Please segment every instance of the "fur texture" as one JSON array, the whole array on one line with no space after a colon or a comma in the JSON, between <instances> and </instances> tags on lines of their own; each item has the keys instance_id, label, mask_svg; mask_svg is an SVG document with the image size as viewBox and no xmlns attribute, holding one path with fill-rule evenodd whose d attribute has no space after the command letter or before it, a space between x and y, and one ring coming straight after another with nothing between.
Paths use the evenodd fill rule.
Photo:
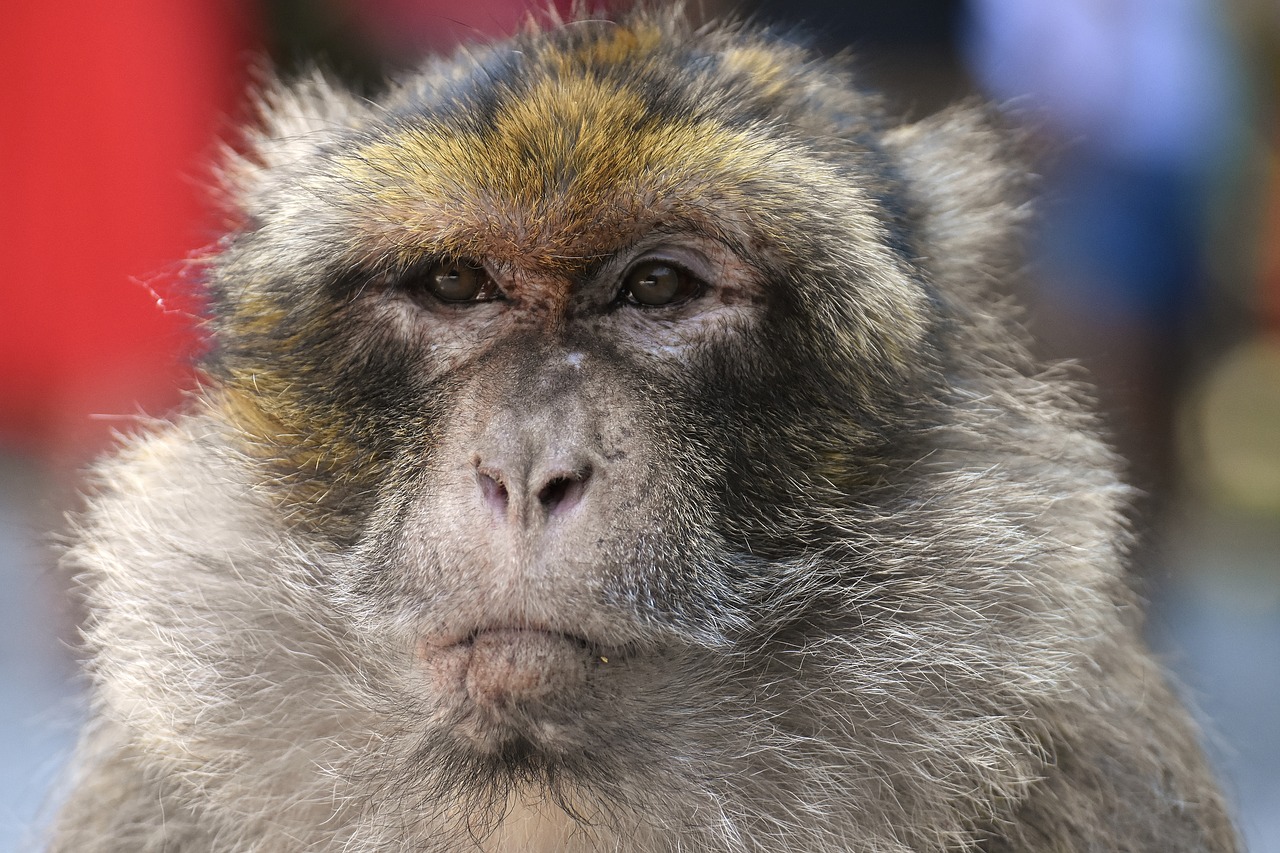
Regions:
<instances>
[{"instance_id":1,"label":"fur texture","mask_svg":"<svg viewBox=\"0 0 1280 853\"><path fill-rule=\"evenodd\" d=\"M1123 582L1126 489L1075 384L1030 359L998 283L1013 275L1025 179L1004 133L975 105L904 126L839 66L761 32L733 27L691 31L677 16L642 12L616 22L583 20L431 62L369 103L313 79L268 92L250 152L230 165L227 180L246 223L211 264L208 381L184 415L133 440L99 470L99 486L68 559L85 577L96 709L52 843L59 851L862 851L1231 851L1236 843L1189 723L1135 631L1139 616ZM692 272L696 295L657 309L626 303L617 285L636 260L657 256ZM475 259L501 288L502 298L454 306L421 291L439 258ZM529 488L511 473L519 465L551 471Z\"/></svg>"}]
</instances>

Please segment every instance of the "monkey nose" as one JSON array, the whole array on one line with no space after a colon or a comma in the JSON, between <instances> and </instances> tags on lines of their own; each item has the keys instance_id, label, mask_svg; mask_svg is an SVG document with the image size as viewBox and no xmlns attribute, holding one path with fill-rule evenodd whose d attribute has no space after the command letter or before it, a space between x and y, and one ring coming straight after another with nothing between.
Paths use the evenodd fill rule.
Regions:
<instances>
[{"instance_id":1,"label":"monkey nose","mask_svg":"<svg viewBox=\"0 0 1280 853\"><path fill-rule=\"evenodd\" d=\"M522 476L512 473L512 466L492 465L477 460L475 465L477 482L483 504L501 523L523 526L529 526L569 514L582 500L592 474L590 465L563 466L540 470L530 470Z\"/></svg>"}]
</instances>

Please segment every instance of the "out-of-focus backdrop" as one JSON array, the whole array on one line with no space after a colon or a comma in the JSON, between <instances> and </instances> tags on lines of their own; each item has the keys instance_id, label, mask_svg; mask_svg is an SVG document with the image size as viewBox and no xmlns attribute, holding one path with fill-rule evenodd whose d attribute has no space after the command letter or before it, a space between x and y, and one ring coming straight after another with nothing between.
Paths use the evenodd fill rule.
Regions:
<instances>
[{"instance_id":1,"label":"out-of-focus backdrop","mask_svg":"<svg viewBox=\"0 0 1280 853\"><path fill-rule=\"evenodd\" d=\"M900 112L917 117L974 92L993 99L1032 129L1043 199L1031 242L1028 320L1048 356L1076 358L1093 373L1114 439L1132 463L1131 478L1147 492L1136 511L1146 536L1136 556L1138 586L1152 604L1148 633L1205 717L1212 752L1252 851L1280 851L1280 113L1280 7L1272 0L1120 0L1068 3L1033 0L705 0L695 15L745 14L828 51L851 49L853 68ZM121 432L179 405L200 348L194 260L214 249L230 215L216 205L213 164L251 111L248 90L274 66L287 75L316 62L367 91L387 68L403 67L424 53L515 30L527 13L523 0L128 0L109 4L16 4L0 31L0 478L0 849L37 847L48 798L85 713L82 683L75 674L77 608L51 547L83 485L83 467Z\"/></svg>"}]
</instances>

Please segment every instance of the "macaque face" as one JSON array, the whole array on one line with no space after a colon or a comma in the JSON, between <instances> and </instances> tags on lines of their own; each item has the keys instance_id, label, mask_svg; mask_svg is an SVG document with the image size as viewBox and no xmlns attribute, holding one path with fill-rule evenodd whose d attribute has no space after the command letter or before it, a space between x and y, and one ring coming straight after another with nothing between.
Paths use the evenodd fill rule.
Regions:
<instances>
[{"instance_id":1,"label":"macaque face","mask_svg":"<svg viewBox=\"0 0 1280 853\"><path fill-rule=\"evenodd\" d=\"M654 33L622 31L485 58L451 79L415 81L383 108L312 155L311 172L279 187L222 266L225 402L280 469L281 504L298 525L343 543L357 556L334 578L336 593L405 656L411 693L429 725L486 754L580 755L605 732L645 740L617 698L678 682L679 669L664 676L664 657L739 642L769 590L767 574L741 581L757 557L803 558L831 534L811 514L815 483L825 492L884 437L879 426L921 373L925 296L899 248L885 242L882 178L856 169L881 155L868 146L819 139L840 129L780 95L779 68L730 50L714 64L664 48ZM797 114L789 129L766 117L770 110Z\"/></svg>"}]
</instances>

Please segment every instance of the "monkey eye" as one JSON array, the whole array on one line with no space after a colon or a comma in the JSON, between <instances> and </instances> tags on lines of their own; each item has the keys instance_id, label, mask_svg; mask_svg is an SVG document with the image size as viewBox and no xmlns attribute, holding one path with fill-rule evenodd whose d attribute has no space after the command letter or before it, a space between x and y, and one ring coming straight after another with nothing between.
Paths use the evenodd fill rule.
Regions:
<instances>
[{"instance_id":1,"label":"monkey eye","mask_svg":"<svg viewBox=\"0 0 1280 853\"><path fill-rule=\"evenodd\" d=\"M426 272L422 286L440 301L451 303L487 302L502 298L502 292L481 264L461 259L447 259L434 262Z\"/></svg>"},{"instance_id":2,"label":"monkey eye","mask_svg":"<svg viewBox=\"0 0 1280 853\"><path fill-rule=\"evenodd\" d=\"M630 303L645 307L658 307L676 304L692 298L701 292L703 283L681 267L663 260L647 260L632 266L623 277L623 284L620 296Z\"/></svg>"}]
</instances>

